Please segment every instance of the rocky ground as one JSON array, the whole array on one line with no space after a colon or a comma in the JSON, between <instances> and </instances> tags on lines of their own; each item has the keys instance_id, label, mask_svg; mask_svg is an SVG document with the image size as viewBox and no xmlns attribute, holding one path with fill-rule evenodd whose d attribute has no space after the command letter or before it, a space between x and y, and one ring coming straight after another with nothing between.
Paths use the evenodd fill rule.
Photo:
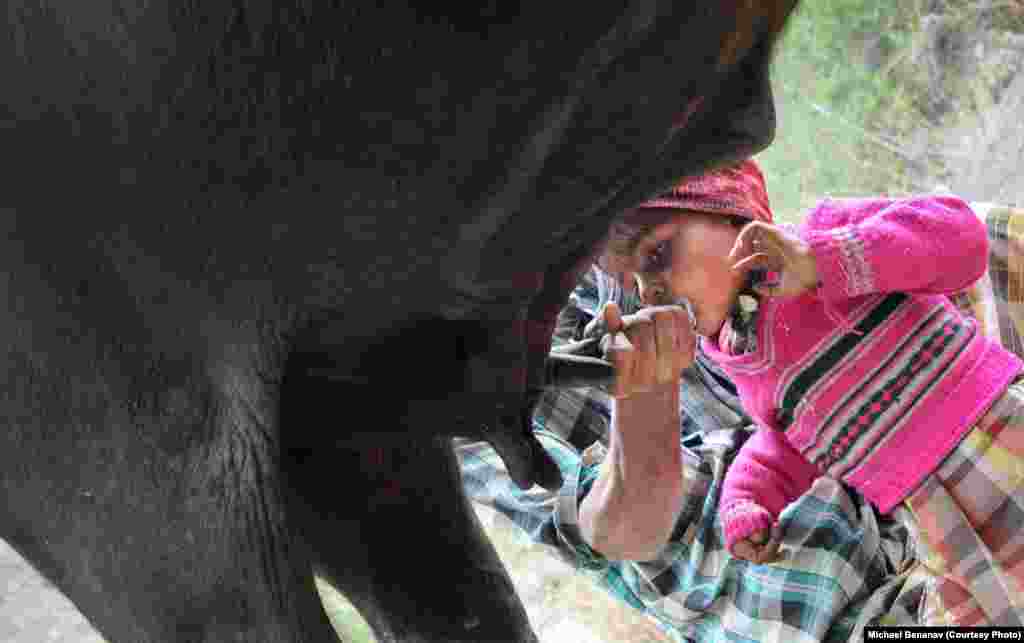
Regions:
<instances>
[{"instance_id":1,"label":"rocky ground","mask_svg":"<svg viewBox=\"0 0 1024 643\"><path fill-rule=\"evenodd\" d=\"M38 574L7 544L0 540L0 640L4 643L103 643L103 638L99 636L69 601L47 581Z\"/></svg>"},{"instance_id":2,"label":"rocky ground","mask_svg":"<svg viewBox=\"0 0 1024 643\"><path fill-rule=\"evenodd\" d=\"M525 545L510 520L487 508L482 508L477 510L503 561L509 569L519 594L525 605L532 624L542 643L659 643L670 641L649 618L618 602L560 561L543 552L540 547Z\"/></svg>"}]
</instances>

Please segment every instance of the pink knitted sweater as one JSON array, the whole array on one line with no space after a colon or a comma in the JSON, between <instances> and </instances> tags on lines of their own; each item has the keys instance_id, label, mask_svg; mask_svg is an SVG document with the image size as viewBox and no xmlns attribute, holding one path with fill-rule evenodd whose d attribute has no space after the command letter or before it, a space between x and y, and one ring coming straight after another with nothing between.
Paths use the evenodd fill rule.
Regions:
<instances>
[{"instance_id":1,"label":"pink knitted sweater","mask_svg":"<svg viewBox=\"0 0 1024 643\"><path fill-rule=\"evenodd\" d=\"M987 266L988 244L985 226L962 199L932 196L905 199L828 200L818 205L797 232L815 254L821 283L817 291L796 297L764 299L758 312L756 350L738 355L728 354L715 338L701 340L704 351L724 368L737 387L745 408L761 429L742 447L726 478L719 507L728 547L761 528L769 528L784 507L805 492L820 474L850 483L883 512L889 512L934 470L1023 368L1020 359L987 337L944 296L967 288L983 274Z\"/></svg>"}]
</instances>

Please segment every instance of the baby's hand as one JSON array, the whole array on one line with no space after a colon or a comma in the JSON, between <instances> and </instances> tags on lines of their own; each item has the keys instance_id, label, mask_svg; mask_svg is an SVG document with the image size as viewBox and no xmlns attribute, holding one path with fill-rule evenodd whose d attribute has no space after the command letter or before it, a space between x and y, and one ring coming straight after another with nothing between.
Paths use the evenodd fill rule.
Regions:
<instances>
[{"instance_id":1,"label":"baby's hand","mask_svg":"<svg viewBox=\"0 0 1024 643\"><path fill-rule=\"evenodd\" d=\"M753 289L759 294L765 296L793 296L816 288L819 280L816 259L808 244L778 226L758 221L754 221L741 228L728 259L734 261L733 270L758 268L777 273L779 277L778 282L755 284Z\"/></svg>"},{"instance_id":2,"label":"baby's hand","mask_svg":"<svg viewBox=\"0 0 1024 643\"><path fill-rule=\"evenodd\" d=\"M770 531L762 529L752 533L749 537L737 542L733 546L732 552L735 556L756 564L769 564L782 559L779 551L780 535L777 522Z\"/></svg>"}]
</instances>

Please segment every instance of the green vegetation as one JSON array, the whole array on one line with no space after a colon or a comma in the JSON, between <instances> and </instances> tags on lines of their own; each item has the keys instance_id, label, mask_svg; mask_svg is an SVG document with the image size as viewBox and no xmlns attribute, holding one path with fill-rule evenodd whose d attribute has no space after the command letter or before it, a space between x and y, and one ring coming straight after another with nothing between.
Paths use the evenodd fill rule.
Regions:
<instances>
[{"instance_id":1,"label":"green vegetation","mask_svg":"<svg viewBox=\"0 0 1024 643\"><path fill-rule=\"evenodd\" d=\"M758 157L765 171L774 210L781 221L797 221L820 197L931 191L946 178L946 160L929 145L932 132L952 125L992 105L992 88L1000 85L998 75L1007 71L997 66L979 66L968 49L977 45L979 35L990 30L1024 33L1024 2L1017 0L990 3L986 6L966 0L895 2L888 0L806 0L790 22L774 61L773 78L778 114L776 142Z\"/></svg>"},{"instance_id":2,"label":"green vegetation","mask_svg":"<svg viewBox=\"0 0 1024 643\"><path fill-rule=\"evenodd\" d=\"M866 128L879 113L889 108L899 94L893 76L879 72L880 59L887 58L906 48L911 38L907 27L911 22L908 16L897 16L893 4L885 0L835 0L824 2L803 2L791 21L778 49L772 73L778 116L778 128L775 143L758 157L765 172L774 209L779 220L794 221L823 196L843 196L876 192L895 192L906 188L902 180L898 148Z\"/></svg>"}]
</instances>

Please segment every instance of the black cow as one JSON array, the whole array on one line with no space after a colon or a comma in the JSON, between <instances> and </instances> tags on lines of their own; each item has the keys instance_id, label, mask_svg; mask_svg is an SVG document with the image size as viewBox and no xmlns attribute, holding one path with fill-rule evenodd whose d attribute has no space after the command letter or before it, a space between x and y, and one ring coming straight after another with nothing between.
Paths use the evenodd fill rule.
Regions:
<instances>
[{"instance_id":1,"label":"black cow","mask_svg":"<svg viewBox=\"0 0 1024 643\"><path fill-rule=\"evenodd\" d=\"M534 641L524 610L461 490L450 436L484 436L497 446L520 484L559 485L559 474L523 428L544 370L554 315L616 215L679 177L765 147L775 127L766 69L771 46L796 0L471 3L315 0L8 0L0 34L0 196L3 375L0 415L0 534L60 588L107 639L117 643L228 641L336 641L313 585L316 572L353 600L383 641Z\"/></svg>"}]
</instances>

